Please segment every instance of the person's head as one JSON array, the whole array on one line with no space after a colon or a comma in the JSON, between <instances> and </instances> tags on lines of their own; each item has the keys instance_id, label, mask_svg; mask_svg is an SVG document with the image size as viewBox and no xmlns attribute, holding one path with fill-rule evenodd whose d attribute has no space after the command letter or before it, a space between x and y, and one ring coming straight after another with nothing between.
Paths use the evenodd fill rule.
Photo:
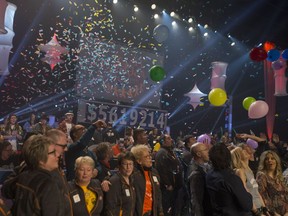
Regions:
<instances>
[{"instance_id":1,"label":"person's head","mask_svg":"<svg viewBox=\"0 0 288 216\"><path fill-rule=\"evenodd\" d=\"M17 117L16 114L11 114L8 119L8 121L11 125L15 125L17 121Z\"/></svg>"},{"instance_id":2,"label":"person's head","mask_svg":"<svg viewBox=\"0 0 288 216\"><path fill-rule=\"evenodd\" d=\"M219 170L230 169L231 167L231 154L227 147L223 144L222 143L218 143L214 145L213 145L209 151L209 158L215 170Z\"/></svg>"},{"instance_id":3,"label":"person's head","mask_svg":"<svg viewBox=\"0 0 288 216\"><path fill-rule=\"evenodd\" d=\"M42 135L34 135L29 138L23 148L23 153L24 159L27 165L30 169L36 169L41 168L46 170L51 171L57 168L58 168L58 164L59 156L60 156L56 150L52 140Z\"/></svg>"},{"instance_id":4,"label":"person's head","mask_svg":"<svg viewBox=\"0 0 288 216\"><path fill-rule=\"evenodd\" d=\"M262 132L260 132L259 135L260 138L267 139L267 137L266 133Z\"/></svg>"},{"instance_id":5,"label":"person's head","mask_svg":"<svg viewBox=\"0 0 288 216\"><path fill-rule=\"evenodd\" d=\"M101 161L109 161L113 155L113 151L112 150L109 142L102 142L98 144L97 144L95 148L94 147L94 151L96 155L98 160Z\"/></svg>"},{"instance_id":6,"label":"person's head","mask_svg":"<svg viewBox=\"0 0 288 216\"><path fill-rule=\"evenodd\" d=\"M232 163L232 167L238 169L247 168L247 164L246 166L245 162L247 159L248 161L247 154L248 156L247 152L245 156L244 150L240 147L237 147L232 150L231 151L231 157Z\"/></svg>"},{"instance_id":7,"label":"person's head","mask_svg":"<svg viewBox=\"0 0 288 216\"><path fill-rule=\"evenodd\" d=\"M137 163L144 167L150 168L151 166L152 168L152 155L151 155L149 147L147 145L139 144L141 145L137 145L131 148L131 151L133 154Z\"/></svg>"},{"instance_id":8,"label":"person's head","mask_svg":"<svg viewBox=\"0 0 288 216\"><path fill-rule=\"evenodd\" d=\"M118 157L118 164L119 170L122 176L127 177L129 177L132 173L134 168L134 164L135 158L133 154L134 153L128 152L124 153L120 153L120 155Z\"/></svg>"},{"instance_id":9,"label":"person's head","mask_svg":"<svg viewBox=\"0 0 288 216\"><path fill-rule=\"evenodd\" d=\"M133 128L129 127L126 127L125 130L125 136L132 136L133 138Z\"/></svg>"},{"instance_id":10,"label":"person's head","mask_svg":"<svg viewBox=\"0 0 288 216\"><path fill-rule=\"evenodd\" d=\"M36 115L33 113L31 113L30 116L30 122L35 122L36 118Z\"/></svg>"},{"instance_id":11,"label":"person's head","mask_svg":"<svg viewBox=\"0 0 288 216\"><path fill-rule=\"evenodd\" d=\"M66 134L62 131L57 129L51 129L46 132L46 136L48 137L54 142L56 151L61 155L63 155L65 151L69 150L68 149L67 146L67 138Z\"/></svg>"},{"instance_id":12,"label":"person's head","mask_svg":"<svg viewBox=\"0 0 288 216\"><path fill-rule=\"evenodd\" d=\"M87 156L82 156L84 157L78 157L75 162L75 178L78 184L87 186L90 182L92 177L93 177L93 172L95 167L95 163L93 159L91 157Z\"/></svg>"},{"instance_id":13,"label":"person's head","mask_svg":"<svg viewBox=\"0 0 288 216\"><path fill-rule=\"evenodd\" d=\"M71 112L69 112L65 114L65 121L68 123L72 123L74 116L75 115Z\"/></svg>"},{"instance_id":14,"label":"person's head","mask_svg":"<svg viewBox=\"0 0 288 216\"><path fill-rule=\"evenodd\" d=\"M47 125L48 121L49 123L49 118L46 114L42 114L40 119L40 123L43 125Z\"/></svg>"},{"instance_id":15,"label":"person's head","mask_svg":"<svg viewBox=\"0 0 288 216\"><path fill-rule=\"evenodd\" d=\"M137 144L147 144L148 142L148 137L146 133L145 129L142 128L138 128L134 130L133 133L134 143Z\"/></svg>"},{"instance_id":16,"label":"person's head","mask_svg":"<svg viewBox=\"0 0 288 216\"><path fill-rule=\"evenodd\" d=\"M126 148L132 145L133 145L134 141L132 136L125 136L124 139L124 145Z\"/></svg>"},{"instance_id":17,"label":"person's head","mask_svg":"<svg viewBox=\"0 0 288 216\"><path fill-rule=\"evenodd\" d=\"M186 135L184 138L184 144L185 148L189 149L190 151L191 146L195 143L197 142L196 137L192 135Z\"/></svg>"},{"instance_id":18,"label":"person's head","mask_svg":"<svg viewBox=\"0 0 288 216\"><path fill-rule=\"evenodd\" d=\"M74 142L78 141L81 137L86 131L86 128L82 125L78 124L73 126L72 127L70 131L70 136L73 142Z\"/></svg>"},{"instance_id":19,"label":"person's head","mask_svg":"<svg viewBox=\"0 0 288 216\"><path fill-rule=\"evenodd\" d=\"M0 155L2 160L8 160L13 153L12 147L11 143L7 141L2 141L4 142L0 143Z\"/></svg>"},{"instance_id":20,"label":"person's head","mask_svg":"<svg viewBox=\"0 0 288 216\"><path fill-rule=\"evenodd\" d=\"M160 144L164 147L172 147L173 145L173 140L169 134L164 134L162 138L162 143Z\"/></svg>"},{"instance_id":21,"label":"person's head","mask_svg":"<svg viewBox=\"0 0 288 216\"><path fill-rule=\"evenodd\" d=\"M199 163L205 163L209 161L209 153L208 155L209 150L207 146L203 143L197 142L195 143L191 146L190 151L195 161L197 161Z\"/></svg>"},{"instance_id":22,"label":"person's head","mask_svg":"<svg viewBox=\"0 0 288 216\"><path fill-rule=\"evenodd\" d=\"M269 151L265 151L261 154L258 169L258 171L261 171L266 173L271 172L273 172L274 176L281 179L282 178L282 174L281 161L278 155L274 151L268 150Z\"/></svg>"}]
</instances>

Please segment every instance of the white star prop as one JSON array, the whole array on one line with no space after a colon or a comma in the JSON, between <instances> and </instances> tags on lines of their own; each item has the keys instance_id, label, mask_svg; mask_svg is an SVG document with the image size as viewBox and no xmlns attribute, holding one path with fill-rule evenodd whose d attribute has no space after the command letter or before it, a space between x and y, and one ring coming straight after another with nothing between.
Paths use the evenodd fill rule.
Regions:
<instances>
[{"instance_id":1,"label":"white star prop","mask_svg":"<svg viewBox=\"0 0 288 216\"><path fill-rule=\"evenodd\" d=\"M201 97L207 96L208 95L204 93L199 90L196 84L195 85L191 91L185 94L184 95L184 96L188 96L190 99L188 103L192 105L194 109L199 105L202 104L201 99Z\"/></svg>"}]
</instances>

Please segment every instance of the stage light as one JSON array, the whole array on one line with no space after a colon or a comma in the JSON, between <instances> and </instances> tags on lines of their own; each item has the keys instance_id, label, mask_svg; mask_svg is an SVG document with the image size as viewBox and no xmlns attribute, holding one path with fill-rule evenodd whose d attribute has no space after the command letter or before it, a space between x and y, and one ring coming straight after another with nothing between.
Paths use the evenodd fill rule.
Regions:
<instances>
[{"instance_id":1,"label":"stage light","mask_svg":"<svg viewBox=\"0 0 288 216\"><path fill-rule=\"evenodd\" d=\"M137 12L139 9L135 4L134 7L134 12Z\"/></svg>"},{"instance_id":2,"label":"stage light","mask_svg":"<svg viewBox=\"0 0 288 216\"><path fill-rule=\"evenodd\" d=\"M159 17L159 15L158 14L154 14L154 19L160 18Z\"/></svg>"},{"instance_id":3,"label":"stage light","mask_svg":"<svg viewBox=\"0 0 288 216\"><path fill-rule=\"evenodd\" d=\"M235 46L235 44L237 43L233 42L232 41L231 46Z\"/></svg>"},{"instance_id":4,"label":"stage light","mask_svg":"<svg viewBox=\"0 0 288 216\"><path fill-rule=\"evenodd\" d=\"M113 0L113 3L116 4L118 3L118 0Z\"/></svg>"},{"instance_id":5,"label":"stage light","mask_svg":"<svg viewBox=\"0 0 288 216\"><path fill-rule=\"evenodd\" d=\"M176 21L172 21L172 26L176 26L177 22L176 24Z\"/></svg>"},{"instance_id":6,"label":"stage light","mask_svg":"<svg viewBox=\"0 0 288 216\"><path fill-rule=\"evenodd\" d=\"M193 32L194 30L194 28L193 27L189 27L188 31L189 29L189 32Z\"/></svg>"},{"instance_id":7,"label":"stage light","mask_svg":"<svg viewBox=\"0 0 288 216\"><path fill-rule=\"evenodd\" d=\"M192 23L193 22L193 18L189 18L188 21L188 23Z\"/></svg>"},{"instance_id":8,"label":"stage light","mask_svg":"<svg viewBox=\"0 0 288 216\"><path fill-rule=\"evenodd\" d=\"M171 17L174 17L175 16L175 12L172 11L170 14Z\"/></svg>"},{"instance_id":9,"label":"stage light","mask_svg":"<svg viewBox=\"0 0 288 216\"><path fill-rule=\"evenodd\" d=\"M204 37L208 37L208 33L206 31L204 34Z\"/></svg>"},{"instance_id":10,"label":"stage light","mask_svg":"<svg viewBox=\"0 0 288 216\"><path fill-rule=\"evenodd\" d=\"M155 10L156 8L156 4L152 4L151 7L152 10Z\"/></svg>"},{"instance_id":11,"label":"stage light","mask_svg":"<svg viewBox=\"0 0 288 216\"><path fill-rule=\"evenodd\" d=\"M206 30L208 28L208 24L205 24L204 27Z\"/></svg>"}]
</instances>

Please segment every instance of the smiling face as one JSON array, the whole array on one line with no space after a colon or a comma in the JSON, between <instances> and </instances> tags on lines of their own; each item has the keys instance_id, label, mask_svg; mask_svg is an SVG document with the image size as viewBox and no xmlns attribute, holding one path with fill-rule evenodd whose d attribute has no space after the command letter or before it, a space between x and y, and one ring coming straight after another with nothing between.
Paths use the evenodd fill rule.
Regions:
<instances>
[{"instance_id":1,"label":"smiling face","mask_svg":"<svg viewBox=\"0 0 288 216\"><path fill-rule=\"evenodd\" d=\"M125 177L129 177L132 173L134 168L134 162L132 160L128 160L124 159L122 162L120 167L119 168L120 173Z\"/></svg>"}]
</instances>

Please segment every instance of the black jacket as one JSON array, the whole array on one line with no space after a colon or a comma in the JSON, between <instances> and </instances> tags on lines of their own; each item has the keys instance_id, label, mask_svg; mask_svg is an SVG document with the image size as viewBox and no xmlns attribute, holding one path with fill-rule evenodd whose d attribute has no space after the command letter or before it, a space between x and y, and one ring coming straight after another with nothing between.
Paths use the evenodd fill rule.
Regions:
<instances>
[{"instance_id":1,"label":"black jacket","mask_svg":"<svg viewBox=\"0 0 288 216\"><path fill-rule=\"evenodd\" d=\"M122 216L134 216L134 215L136 200L135 188L134 188L132 179L130 178L129 186L124 179L120 174L121 173L115 173L109 180L111 184L110 187L109 191L105 194L105 215L109 216L120 215L120 212L122 212Z\"/></svg>"},{"instance_id":2,"label":"black jacket","mask_svg":"<svg viewBox=\"0 0 288 216\"><path fill-rule=\"evenodd\" d=\"M15 216L21 216L25 215L34 216L61 216L65 215L63 206L65 206L65 199L56 181L53 177L52 172L41 169L31 171L25 171L18 176L18 180L16 184L16 194L13 207L12 208L12 214Z\"/></svg>"},{"instance_id":3,"label":"black jacket","mask_svg":"<svg viewBox=\"0 0 288 216\"><path fill-rule=\"evenodd\" d=\"M70 196L72 202L73 210L73 214L76 216L100 216L101 213L103 208L103 194L99 180L93 179L92 179L90 183L86 188L92 191L96 194L96 199L97 199L94 207L91 212L91 213L88 212L85 201L85 196L83 191L81 187L74 181L68 182L69 186Z\"/></svg>"},{"instance_id":4,"label":"black jacket","mask_svg":"<svg viewBox=\"0 0 288 216\"><path fill-rule=\"evenodd\" d=\"M252 197L250 193L246 191L241 180L238 176L234 174L232 170L222 170L218 171L216 170L212 170L207 173L206 178L206 182L210 197L211 197L211 202L213 206L213 216L244 216L251 215L251 211L253 206Z\"/></svg>"},{"instance_id":5,"label":"black jacket","mask_svg":"<svg viewBox=\"0 0 288 216\"><path fill-rule=\"evenodd\" d=\"M145 195L146 186L146 182L143 167L138 164L137 164L135 168L134 172L132 175L133 180L136 193L136 201L135 216L142 216L144 199ZM149 171L149 176L152 184L153 210L153 216L156 216L163 215L162 202L162 198L160 186L160 177L156 169L152 168Z\"/></svg>"}]
</instances>

